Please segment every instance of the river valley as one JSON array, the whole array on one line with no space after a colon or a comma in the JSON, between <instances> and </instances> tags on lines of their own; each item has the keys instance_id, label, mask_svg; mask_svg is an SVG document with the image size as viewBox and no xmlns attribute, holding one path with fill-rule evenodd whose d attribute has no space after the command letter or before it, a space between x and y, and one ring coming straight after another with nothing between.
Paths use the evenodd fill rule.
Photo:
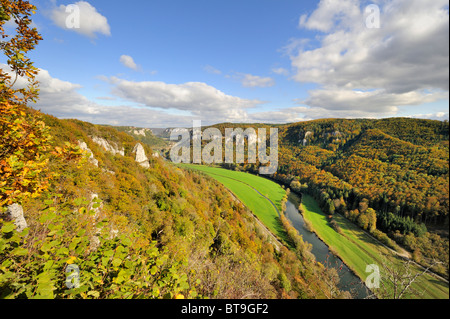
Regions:
<instances>
[{"instance_id":1,"label":"river valley","mask_svg":"<svg viewBox=\"0 0 450 319\"><path fill-rule=\"evenodd\" d=\"M298 209L300 202L300 198L295 194L291 193L286 204L286 209L284 213L287 218L303 238L304 241L310 243L312 247L311 253L315 256L317 261L321 263L326 267L332 267L337 269L340 279L338 287L342 290L348 291L352 294L353 298L362 299L367 297L370 293L360 278L353 273L342 261L341 259L331 253L327 245L323 241L318 238L316 234L306 229L304 219Z\"/></svg>"}]
</instances>

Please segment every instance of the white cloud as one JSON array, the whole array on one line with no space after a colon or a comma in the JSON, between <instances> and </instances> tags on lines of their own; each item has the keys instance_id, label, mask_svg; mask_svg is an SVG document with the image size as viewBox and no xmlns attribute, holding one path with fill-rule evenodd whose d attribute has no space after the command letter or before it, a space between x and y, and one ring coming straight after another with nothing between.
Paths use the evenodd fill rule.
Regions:
<instances>
[{"instance_id":1,"label":"white cloud","mask_svg":"<svg viewBox=\"0 0 450 319\"><path fill-rule=\"evenodd\" d=\"M272 72L279 75L283 75L285 76L289 75L289 71L287 69L283 68L279 67L281 68L274 68L273 67Z\"/></svg>"},{"instance_id":2,"label":"white cloud","mask_svg":"<svg viewBox=\"0 0 450 319\"><path fill-rule=\"evenodd\" d=\"M328 32L335 26L338 21L341 24L348 24L360 17L359 2L358 0L342 0L338 1L332 0L321 0L317 8L310 16L304 15L301 16L299 22L299 26L304 28L318 30L324 32Z\"/></svg>"},{"instance_id":3,"label":"white cloud","mask_svg":"<svg viewBox=\"0 0 450 319\"><path fill-rule=\"evenodd\" d=\"M120 58L120 62L125 66L133 70L137 71L139 68L139 67L134 61L134 59L130 56L126 55L122 55Z\"/></svg>"},{"instance_id":4,"label":"white cloud","mask_svg":"<svg viewBox=\"0 0 450 319\"><path fill-rule=\"evenodd\" d=\"M225 121L234 121L245 118L245 109L252 108L263 102L256 100L250 100L228 95L221 91L213 87L201 82L189 82L182 84L169 84L157 81L135 82L112 77L108 80L113 86L112 93L121 98L150 107L170 110L173 109L190 112L192 115L199 116L206 118L221 118Z\"/></svg>"},{"instance_id":5,"label":"white cloud","mask_svg":"<svg viewBox=\"0 0 450 319\"><path fill-rule=\"evenodd\" d=\"M382 90L364 91L344 89L337 88L333 89L328 89L309 90L309 96L306 100L300 102L312 107L320 107L332 111L352 111L357 110L372 116L378 115L381 116L391 116L396 114L398 110L398 106L413 105L418 105L426 103L433 102L438 99L447 99L449 94L441 91L431 93L427 92L414 91L402 93L389 93Z\"/></svg>"},{"instance_id":6,"label":"white cloud","mask_svg":"<svg viewBox=\"0 0 450 319\"><path fill-rule=\"evenodd\" d=\"M95 7L94 7L89 3L85 1L79 1L71 5L61 5L53 9L51 13L51 19L56 25L64 29L74 31L90 38L95 38L97 33L109 36L111 35L110 26L108 23L107 18L100 14ZM80 22L78 26L76 22Z\"/></svg>"},{"instance_id":7,"label":"white cloud","mask_svg":"<svg viewBox=\"0 0 450 319\"><path fill-rule=\"evenodd\" d=\"M223 73L219 70L215 68L210 65L205 65L203 69L208 73L212 74L216 74L219 75Z\"/></svg>"},{"instance_id":8,"label":"white cloud","mask_svg":"<svg viewBox=\"0 0 450 319\"><path fill-rule=\"evenodd\" d=\"M387 114L396 115L398 105L416 105L448 98L449 76L448 70L449 64L449 25L448 1L440 0L433 1L417 0L377 1L381 9L380 28L366 28L364 8L358 0L333 1L329 0L322 0L315 11L300 18L300 27L325 33L317 37L320 45L306 48L301 40L291 41L288 52L295 72L293 79L299 82L320 84L320 89L310 91L310 97L304 101L307 105L333 111L342 111L347 110L347 114ZM292 45L298 42L297 51Z\"/></svg>"},{"instance_id":9,"label":"white cloud","mask_svg":"<svg viewBox=\"0 0 450 319\"><path fill-rule=\"evenodd\" d=\"M249 87L247 88L256 87L270 87L275 85L275 80L269 77L262 77L254 75L248 74L244 74L238 73L237 76L240 80L244 88L245 87Z\"/></svg>"},{"instance_id":10,"label":"white cloud","mask_svg":"<svg viewBox=\"0 0 450 319\"><path fill-rule=\"evenodd\" d=\"M171 114L164 111L147 108L139 108L127 105L115 106L107 106L96 103L90 100L77 91L83 86L52 77L47 70L40 69L36 78L39 82L39 98L36 104L30 104L30 106L43 112L61 118L75 118L81 120L99 124L124 125L130 125L146 127L166 127L171 126L175 127L192 125L192 121L195 117L187 115ZM25 87L28 83L24 78L19 77L16 82L15 88ZM0 63L0 68L11 74L11 70L7 65ZM98 100L111 100L115 97L99 97Z\"/></svg>"},{"instance_id":11,"label":"white cloud","mask_svg":"<svg viewBox=\"0 0 450 319\"><path fill-rule=\"evenodd\" d=\"M415 114L409 117L415 118L428 119L441 120L439 121L447 120L448 122L449 118L449 112L438 112L436 113L419 114Z\"/></svg>"}]
</instances>

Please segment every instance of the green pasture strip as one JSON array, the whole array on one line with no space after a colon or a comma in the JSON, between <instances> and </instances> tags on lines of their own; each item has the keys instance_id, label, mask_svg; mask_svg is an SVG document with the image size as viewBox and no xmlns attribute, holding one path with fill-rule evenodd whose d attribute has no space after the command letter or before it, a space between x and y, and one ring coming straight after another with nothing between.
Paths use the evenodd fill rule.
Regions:
<instances>
[{"instance_id":1,"label":"green pasture strip","mask_svg":"<svg viewBox=\"0 0 450 319\"><path fill-rule=\"evenodd\" d=\"M331 249L335 251L344 262L364 281L369 274L365 272L366 266L372 264L378 265L382 273L383 256L396 266L403 262L397 255L374 239L361 229L340 215L336 214L333 217L340 227L344 235L339 234L330 226L326 215L322 212L317 203L311 196L304 194L302 197L302 204L305 218L311 222L315 231L318 235ZM436 278L428 274L426 274L418 281L413 284L413 288L424 293L422 298L445 299L449 299L449 288L447 283ZM418 266L414 266L414 271L421 271Z\"/></svg>"}]
</instances>

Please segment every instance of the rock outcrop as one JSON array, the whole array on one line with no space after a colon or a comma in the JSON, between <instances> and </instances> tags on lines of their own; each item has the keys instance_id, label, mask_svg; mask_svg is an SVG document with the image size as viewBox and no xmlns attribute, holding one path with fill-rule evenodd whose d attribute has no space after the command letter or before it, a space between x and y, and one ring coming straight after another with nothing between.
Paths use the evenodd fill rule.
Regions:
<instances>
[{"instance_id":1,"label":"rock outcrop","mask_svg":"<svg viewBox=\"0 0 450 319\"><path fill-rule=\"evenodd\" d=\"M135 153L135 161L140 165L145 168L149 168L150 166L148 158L143 147L140 143L137 143L134 148L132 152L133 153Z\"/></svg>"},{"instance_id":2,"label":"rock outcrop","mask_svg":"<svg viewBox=\"0 0 450 319\"><path fill-rule=\"evenodd\" d=\"M119 148L119 147L116 143L112 142L108 142L108 141L102 138L94 136L95 137L92 137L93 142L94 142L100 146L105 150L113 154L114 155L118 154L122 156L124 156L124 149L123 147Z\"/></svg>"},{"instance_id":3,"label":"rock outcrop","mask_svg":"<svg viewBox=\"0 0 450 319\"><path fill-rule=\"evenodd\" d=\"M7 207L6 215L9 220L13 221L16 226L16 230L21 233L26 227L27 229L28 225L24 217L23 210L22 206L18 204L12 204Z\"/></svg>"},{"instance_id":4,"label":"rock outcrop","mask_svg":"<svg viewBox=\"0 0 450 319\"><path fill-rule=\"evenodd\" d=\"M148 131L152 131L151 130L144 128L139 130L137 129L131 130L130 132L136 135L146 136L146 134Z\"/></svg>"}]
</instances>

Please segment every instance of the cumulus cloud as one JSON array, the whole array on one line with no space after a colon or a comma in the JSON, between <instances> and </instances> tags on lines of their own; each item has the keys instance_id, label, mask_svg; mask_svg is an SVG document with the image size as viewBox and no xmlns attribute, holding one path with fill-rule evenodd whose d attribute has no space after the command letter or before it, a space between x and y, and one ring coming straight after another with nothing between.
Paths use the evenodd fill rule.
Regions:
<instances>
[{"instance_id":1,"label":"cumulus cloud","mask_svg":"<svg viewBox=\"0 0 450 319\"><path fill-rule=\"evenodd\" d=\"M110 106L103 105L92 101L77 91L83 86L53 77L47 70L40 69L36 78L39 82L39 98L36 104L30 104L30 106L43 112L61 118L75 118L81 120L99 124L124 125L132 125L146 127L186 126L193 122L194 116L173 114L158 110L147 108L139 108L128 105ZM25 87L28 83L24 78L18 77L15 84L15 88ZM0 63L0 68L11 74L11 70L7 65ZM100 97L99 100L108 100L115 99L114 97Z\"/></svg>"},{"instance_id":2,"label":"cumulus cloud","mask_svg":"<svg viewBox=\"0 0 450 319\"><path fill-rule=\"evenodd\" d=\"M275 80L269 77L262 77L250 74L244 74L238 73L237 76L240 80L244 88L245 87L249 88L258 87L270 87L275 85Z\"/></svg>"},{"instance_id":3,"label":"cumulus cloud","mask_svg":"<svg viewBox=\"0 0 450 319\"><path fill-rule=\"evenodd\" d=\"M261 101L245 99L229 95L205 83L199 82L189 82L182 84L170 84L158 81L152 81L134 82L113 77L108 80L113 86L112 93L121 98L150 107L165 109L174 109L182 111L187 111L194 115L206 117L223 118L223 120L237 120L242 119L245 115L245 109L252 108L262 103Z\"/></svg>"},{"instance_id":4,"label":"cumulus cloud","mask_svg":"<svg viewBox=\"0 0 450 319\"><path fill-rule=\"evenodd\" d=\"M333 1L329 0L322 0L315 11L308 15L301 15L299 23L300 27L321 32L318 45L311 48L299 47L297 51L290 47L292 67L296 70L293 79L299 82L320 84L320 88L310 92L310 97L304 101L309 106L323 108L327 110L345 110L349 112L361 111L366 113L395 114L399 105L415 105L439 100L448 97L449 77L449 28L448 1L438 0L432 2L420 0L378 1L381 11L379 28L369 28L365 25L366 15L364 8L358 0Z\"/></svg>"},{"instance_id":5,"label":"cumulus cloud","mask_svg":"<svg viewBox=\"0 0 450 319\"><path fill-rule=\"evenodd\" d=\"M343 0L339 1L331 0L321 0L317 9L308 17L306 14L301 16L299 22L299 26L309 29L318 30L324 32L329 32L338 22L342 28L342 26L349 26L360 17L359 0Z\"/></svg>"},{"instance_id":6,"label":"cumulus cloud","mask_svg":"<svg viewBox=\"0 0 450 319\"><path fill-rule=\"evenodd\" d=\"M79 1L70 5L61 5L53 9L50 16L53 22L58 26L64 29L74 31L90 38L95 38L97 34L102 34L107 36L111 36L110 26L108 23L107 18L100 14L95 7L94 7L89 3L85 1Z\"/></svg>"},{"instance_id":7,"label":"cumulus cloud","mask_svg":"<svg viewBox=\"0 0 450 319\"><path fill-rule=\"evenodd\" d=\"M135 63L133 58L131 56L127 55L122 55L120 58L120 62L125 66L133 70L137 71L139 68L139 66Z\"/></svg>"},{"instance_id":8,"label":"cumulus cloud","mask_svg":"<svg viewBox=\"0 0 450 319\"><path fill-rule=\"evenodd\" d=\"M188 126L192 125L192 119L201 120L206 124L213 124L221 122L235 122L246 121L250 118L248 112L264 102L257 100L251 100L229 95L205 83L197 82L190 82L182 84L169 84L162 82L135 82L115 78L99 77L100 80L108 82L112 87L112 96L102 96L94 99L98 101L115 99L115 104L123 103L123 105L115 106L102 105L89 99L80 93L81 85L53 77L47 70L41 69L35 79L39 81L40 94L37 103L29 106L60 118L74 118L95 123L118 125L130 125L152 127L169 127ZM27 81L19 76L14 87L26 87ZM0 63L0 67L7 72L11 73L10 67Z\"/></svg>"}]
</instances>

